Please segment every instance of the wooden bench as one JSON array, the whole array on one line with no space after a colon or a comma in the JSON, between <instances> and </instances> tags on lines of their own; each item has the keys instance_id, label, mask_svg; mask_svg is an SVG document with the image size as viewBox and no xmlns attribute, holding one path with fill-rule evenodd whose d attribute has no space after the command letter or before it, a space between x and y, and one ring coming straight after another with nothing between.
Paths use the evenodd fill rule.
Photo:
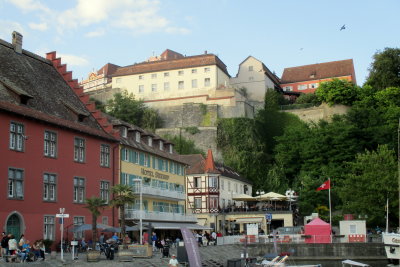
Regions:
<instances>
[{"instance_id":1,"label":"wooden bench","mask_svg":"<svg viewBox=\"0 0 400 267\"><path fill-rule=\"evenodd\" d=\"M16 262L17 262L17 259L19 263L19 261L18 257L15 253L14 255L2 255L2 256L5 260L9 262L9 261Z\"/></svg>"}]
</instances>

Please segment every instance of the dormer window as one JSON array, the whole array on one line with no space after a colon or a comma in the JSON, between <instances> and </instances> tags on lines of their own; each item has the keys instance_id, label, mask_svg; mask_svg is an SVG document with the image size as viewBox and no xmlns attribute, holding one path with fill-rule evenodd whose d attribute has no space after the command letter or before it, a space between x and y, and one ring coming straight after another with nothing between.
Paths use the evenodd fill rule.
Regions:
<instances>
[{"instance_id":1,"label":"dormer window","mask_svg":"<svg viewBox=\"0 0 400 267\"><path fill-rule=\"evenodd\" d=\"M122 137L126 138L127 136L127 128L125 127L121 127L120 129L120 133Z\"/></svg>"},{"instance_id":2,"label":"dormer window","mask_svg":"<svg viewBox=\"0 0 400 267\"><path fill-rule=\"evenodd\" d=\"M136 131L135 134L135 141L139 143L141 139L141 135L140 132Z\"/></svg>"},{"instance_id":3,"label":"dormer window","mask_svg":"<svg viewBox=\"0 0 400 267\"><path fill-rule=\"evenodd\" d=\"M149 136L148 139L148 145L151 146L152 146L152 141L153 141L152 137Z\"/></svg>"},{"instance_id":4,"label":"dormer window","mask_svg":"<svg viewBox=\"0 0 400 267\"><path fill-rule=\"evenodd\" d=\"M162 152L164 148L163 142L161 139L159 142L159 148Z\"/></svg>"},{"instance_id":5,"label":"dormer window","mask_svg":"<svg viewBox=\"0 0 400 267\"><path fill-rule=\"evenodd\" d=\"M172 154L173 152L173 146L171 143L169 146L169 153Z\"/></svg>"}]
</instances>

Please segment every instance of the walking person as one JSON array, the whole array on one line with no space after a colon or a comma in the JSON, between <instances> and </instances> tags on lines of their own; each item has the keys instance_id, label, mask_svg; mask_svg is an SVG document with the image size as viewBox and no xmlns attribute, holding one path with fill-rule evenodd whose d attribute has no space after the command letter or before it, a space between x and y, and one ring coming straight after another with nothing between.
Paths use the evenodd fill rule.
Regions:
<instances>
[{"instance_id":1,"label":"walking person","mask_svg":"<svg viewBox=\"0 0 400 267\"><path fill-rule=\"evenodd\" d=\"M0 253L0 257L2 257L6 255L7 255L8 240L7 236L5 232L2 232L1 246Z\"/></svg>"},{"instance_id":2,"label":"walking person","mask_svg":"<svg viewBox=\"0 0 400 267\"><path fill-rule=\"evenodd\" d=\"M214 247L217 243L217 235L215 231L214 230L211 234L212 241L214 242Z\"/></svg>"},{"instance_id":3,"label":"walking person","mask_svg":"<svg viewBox=\"0 0 400 267\"><path fill-rule=\"evenodd\" d=\"M11 233L10 238L8 242L8 248L9 254L10 256L14 256L15 255L17 250L18 250L18 245L14 235L12 235Z\"/></svg>"},{"instance_id":4,"label":"walking person","mask_svg":"<svg viewBox=\"0 0 400 267\"><path fill-rule=\"evenodd\" d=\"M156 242L158 239L158 238L155 232L153 232L152 235L151 239L152 241L152 248L153 252L157 250L156 246Z\"/></svg>"}]
</instances>

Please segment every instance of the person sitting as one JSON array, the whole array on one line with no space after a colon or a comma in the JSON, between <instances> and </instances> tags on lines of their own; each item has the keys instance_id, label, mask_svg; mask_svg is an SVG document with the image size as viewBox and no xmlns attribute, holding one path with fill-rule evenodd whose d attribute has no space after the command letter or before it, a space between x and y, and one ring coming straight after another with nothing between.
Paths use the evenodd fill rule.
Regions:
<instances>
[{"instance_id":1,"label":"person sitting","mask_svg":"<svg viewBox=\"0 0 400 267\"><path fill-rule=\"evenodd\" d=\"M20 250L18 250L17 256L20 258L21 262L25 262L27 258L28 254L30 251L30 247L29 240L24 240L24 243L22 245Z\"/></svg>"}]
</instances>

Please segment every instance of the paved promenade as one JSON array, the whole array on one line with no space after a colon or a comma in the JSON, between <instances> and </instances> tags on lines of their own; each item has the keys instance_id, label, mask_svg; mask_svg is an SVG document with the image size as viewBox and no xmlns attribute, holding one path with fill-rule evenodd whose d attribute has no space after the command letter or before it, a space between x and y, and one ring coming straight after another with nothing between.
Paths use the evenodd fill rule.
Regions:
<instances>
[{"instance_id":1,"label":"paved promenade","mask_svg":"<svg viewBox=\"0 0 400 267\"><path fill-rule=\"evenodd\" d=\"M0 266L36 266L51 267L72 266L76 267L85 266L117 266L160 267L164 267L168 266L169 258L161 258L161 252L156 252L152 258L134 258L132 262L119 262L117 255L113 261L107 260L104 255L101 255L101 260L98 262L87 262L86 258L86 254L83 253L79 254L79 259L73 261L70 253L64 253L65 264L63 264L60 259L60 253L57 254L57 259L50 259L50 255L46 254L46 261L39 260L35 262L19 263L7 263L2 260L0 262ZM236 258L240 257L240 253L242 252L242 247L238 245L227 245L223 246L219 246L199 247L203 265L208 267L221 266L225 266L228 259ZM176 248L171 248L170 254L176 254Z\"/></svg>"}]
</instances>

